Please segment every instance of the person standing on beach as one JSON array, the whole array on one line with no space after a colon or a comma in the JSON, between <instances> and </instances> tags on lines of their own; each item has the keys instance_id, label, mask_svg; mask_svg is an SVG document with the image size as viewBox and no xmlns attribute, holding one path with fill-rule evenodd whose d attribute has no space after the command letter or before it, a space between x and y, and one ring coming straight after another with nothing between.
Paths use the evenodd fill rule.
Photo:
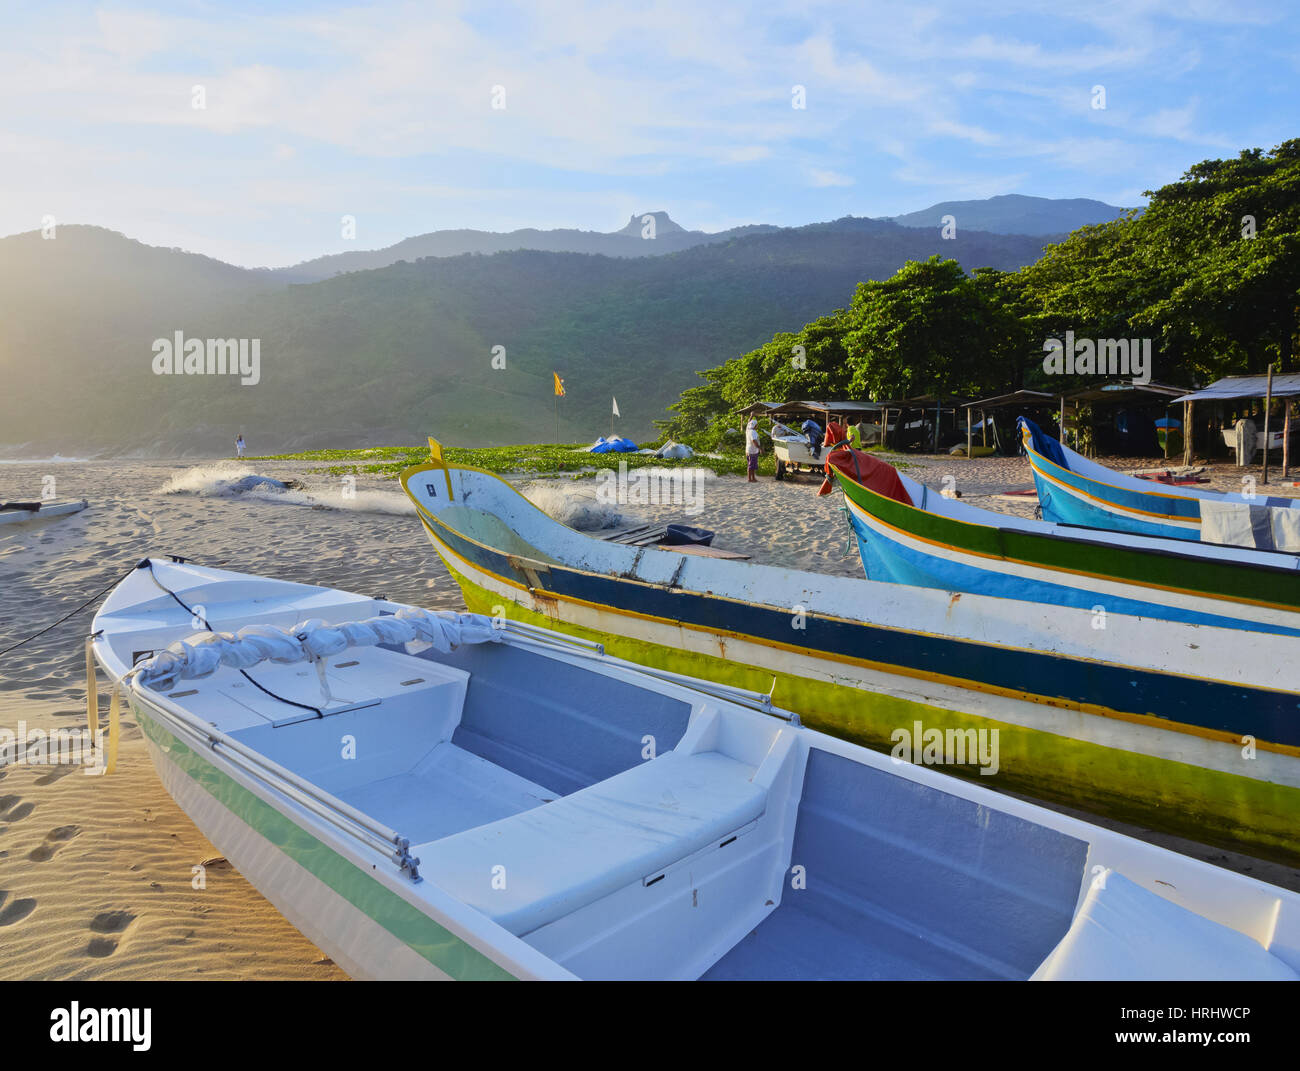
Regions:
<instances>
[{"instance_id":1,"label":"person standing on beach","mask_svg":"<svg viewBox=\"0 0 1300 1071\"><path fill-rule=\"evenodd\" d=\"M748 482L757 482L756 477L757 466L760 449L759 438L756 419L752 419L747 423L746 434L747 476Z\"/></svg>"},{"instance_id":2,"label":"person standing on beach","mask_svg":"<svg viewBox=\"0 0 1300 1071\"><path fill-rule=\"evenodd\" d=\"M245 443L241 432L237 437L235 444L238 457L242 459L244 455Z\"/></svg>"}]
</instances>

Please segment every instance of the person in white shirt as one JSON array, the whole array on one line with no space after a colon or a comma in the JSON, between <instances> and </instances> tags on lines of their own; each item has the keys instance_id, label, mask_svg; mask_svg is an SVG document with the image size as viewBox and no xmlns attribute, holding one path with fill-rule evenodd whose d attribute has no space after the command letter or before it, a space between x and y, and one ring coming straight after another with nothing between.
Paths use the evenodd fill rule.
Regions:
<instances>
[{"instance_id":1,"label":"person in white shirt","mask_svg":"<svg viewBox=\"0 0 1300 1071\"><path fill-rule=\"evenodd\" d=\"M760 449L759 438L756 419L752 419L747 423L746 434L747 473L748 482L757 482L756 477L757 466Z\"/></svg>"},{"instance_id":2,"label":"person in white shirt","mask_svg":"<svg viewBox=\"0 0 1300 1071\"><path fill-rule=\"evenodd\" d=\"M235 444L238 458L243 458L245 449L245 442L241 433L237 438Z\"/></svg>"}]
</instances>

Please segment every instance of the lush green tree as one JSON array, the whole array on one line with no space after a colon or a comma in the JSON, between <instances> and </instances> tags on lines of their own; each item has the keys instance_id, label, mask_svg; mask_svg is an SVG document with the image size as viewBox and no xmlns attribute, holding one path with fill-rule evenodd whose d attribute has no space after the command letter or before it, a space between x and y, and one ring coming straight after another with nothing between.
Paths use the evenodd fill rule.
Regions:
<instances>
[{"instance_id":1,"label":"lush green tree","mask_svg":"<svg viewBox=\"0 0 1300 1071\"><path fill-rule=\"evenodd\" d=\"M1084 226L1045 250L1039 261L1017 270L977 269L969 276L957 262L936 256L908 262L888 279L859 283L850 306L703 374L708 384L684 395L671 426L696 429L733 418L735 410L757 400L848 397L861 400L946 393L988 395L1025 387L1062 388L1043 371L1044 342L1073 330L1076 338L1152 338L1154 355L1153 379L1189 385L1229 374L1262 371L1271 360L1284 370L1294 367L1300 314L1300 140L1291 140L1269 152L1249 150L1232 159L1198 163L1178 181L1148 194L1151 204L1104 225ZM792 365L791 353L802 345L807 366Z\"/></svg>"},{"instance_id":2,"label":"lush green tree","mask_svg":"<svg viewBox=\"0 0 1300 1071\"><path fill-rule=\"evenodd\" d=\"M1181 356L1207 375L1261 371L1273 360L1285 371L1293 368L1300 289L1300 140L1293 139L1266 153L1257 149L1243 151L1236 159L1207 161L1195 165L1178 181L1150 194L1151 205L1134 224L1133 265L1160 285L1148 289L1146 306L1133 314L1134 323L1158 328Z\"/></svg>"}]
</instances>

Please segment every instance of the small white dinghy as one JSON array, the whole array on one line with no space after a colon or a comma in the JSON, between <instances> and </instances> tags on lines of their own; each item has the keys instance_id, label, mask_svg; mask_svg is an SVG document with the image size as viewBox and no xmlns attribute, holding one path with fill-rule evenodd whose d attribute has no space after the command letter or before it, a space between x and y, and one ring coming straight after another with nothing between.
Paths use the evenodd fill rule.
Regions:
<instances>
[{"instance_id":1,"label":"small white dinghy","mask_svg":"<svg viewBox=\"0 0 1300 1071\"><path fill-rule=\"evenodd\" d=\"M61 516L79 512L88 507L88 500L75 500L26 501L18 502L0 502L0 526L20 523L32 520Z\"/></svg>"},{"instance_id":2,"label":"small white dinghy","mask_svg":"<svg viewBox=\"0 0 1300 1071\"><path fill-rule=\"evenodd\" d=\"M355 978L715 979L1296 979L1300 963L1300 896L801 727L764 697L625 663L578 639L475 615L430 612L345 592L172 562L146 560L111 592L94 620L93 655L115 682L107 753L115 755L119 689L130 700L162 783L208 839L301 931Z\"/></svg>"}]
</instances>

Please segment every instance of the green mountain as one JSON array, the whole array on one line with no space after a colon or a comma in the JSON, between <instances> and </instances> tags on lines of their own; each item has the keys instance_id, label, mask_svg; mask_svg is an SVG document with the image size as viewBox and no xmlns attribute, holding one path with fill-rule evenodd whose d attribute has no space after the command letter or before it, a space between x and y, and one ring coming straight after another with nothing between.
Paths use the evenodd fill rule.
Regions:
<instances>
[{"instance_id":1,"label":"green mountain","mask_svg":"<svg viewBox=\"0 0 1300 1071\"><path fill-rule=\"evenodd\" d=\"M752 349L780 330L843 306L860 280L890 278L907 261L941 253L965 265L1013 269L1038 259L1041 239L961 231L956 240L882 221L850 217L829 223L749 234L648 258L523 250L422 259L291 286L267 272L241 269L180 251L152 248L97 227L61 227L54 242L29 234L0 240L0 452L73 455L88 451L197 455L227 452L241 430L254 453L343 444L407 443L434 432L452 445L552 440L556 434L552 370L564 377L568 393L559 403L561 439L586 441L608 431L612 395L619 399L621 432L642 438L701 370ZM155 343L181 330L188 339L259 339L260 379L244 386L236 376L154 374ZM504 347L504 369L493 364L494 347Z\"/></svg>"}]
</instances>

